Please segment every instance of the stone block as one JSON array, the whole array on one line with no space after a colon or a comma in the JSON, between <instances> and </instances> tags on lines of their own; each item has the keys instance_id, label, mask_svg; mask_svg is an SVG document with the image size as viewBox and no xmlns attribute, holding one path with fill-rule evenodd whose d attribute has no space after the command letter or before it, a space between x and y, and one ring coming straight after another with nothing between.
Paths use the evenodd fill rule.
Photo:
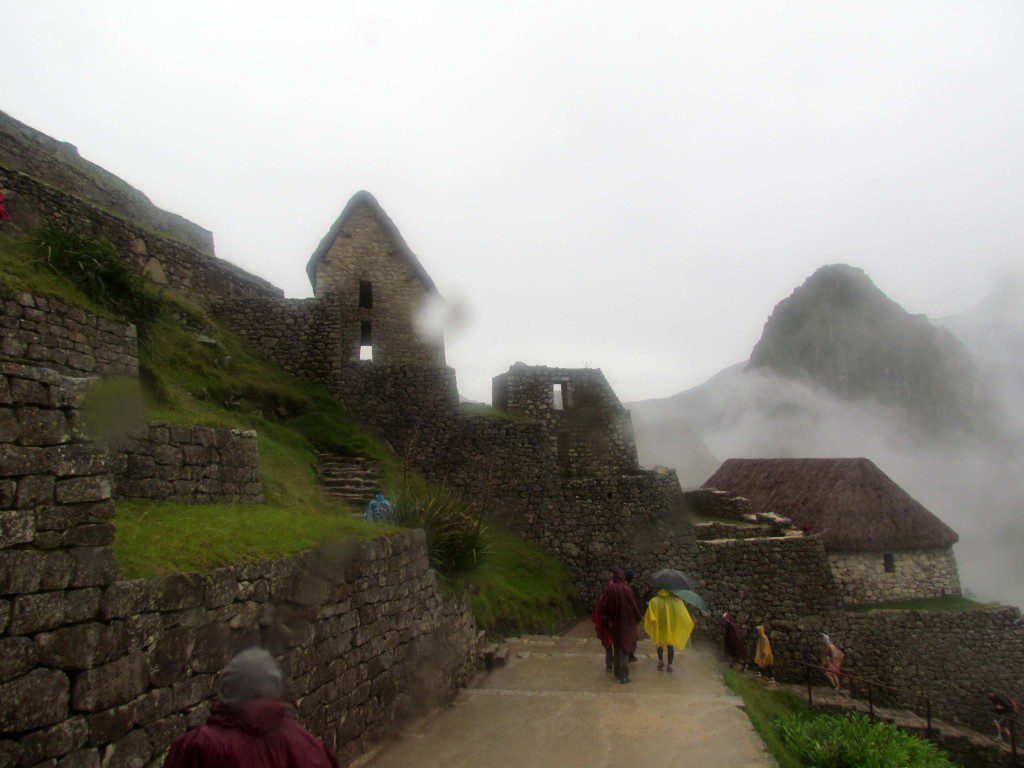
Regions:
<instances>
[{"instance_id":1,"label":"stone block","mask_svg":"<svg viewBox=\"0 0 1024 768\"><path fill-rule=\"evenodd\" d=\"M110 470L111 458L107 449L98 443L87 442L85 443L70 443L59 446L57 453L57 474L61 476L76 476L102 474Z\"/></svg>"},{"instance_id":2,"label":"stone block","mask_svg":"<svg viewBox=\"0 0 1024 768\"><path fill-rule=\"evenodd\" d=\"M78 547L67 550L74 562L74 570L70 586L75 587L82 587L103 586L109 584L114 578L116 574L116 564L112 547L107 546L101 547Z\"/></svg>"},{"instance_id":3,"label":"stone block","mask_svg":"<svg viewBox=\"0 0 1024 768\"><path fill-rule=\"evenodd\" d=\"M145 611L156 610L158 593L152 580L144 579L136 580L118 581L110 585L103 593L100 603L100 613L102 618L106 620L128 616Z\"/></svg>"},{"instance_id":4,"label":"stone block","mask_svg":"<svg viewBox=\"0 0 1024 768\"><path fill-rule=\"evenodd\" d=\"M12 595L34 592L40 589L64 589L70 581L74 567L73 559L65 552L43 552L28 550L9 550L0 550L0 594Z\"/></svg>"},{"instance_id":5,"label":"stone block","mask_svg":"<svg viewBox=\"0 0 1024 768\"><path fill-rule=\"evenodd\" d=\"M89 748L78 750L69 754L57 761L57 768L101 768L101 761L98 750Z\"/></svg>"},{"instance_id":6,"label":"stone block","mask_svg":"<svg viewBox=\"0 0 1024 768\"><path fill-rule=\"evenodd\" d=\"M111 498L112 484L109 475L91 475L93 476L76 477L60 480L56 483L56 499L59 504L66 504L102 501Z\"/></svg>"},{"instance_id":7,"label":"stone block","mask_svg":"<svg viewBox=\"0 0 1024 768\"><path fill-rule=\"evenodd\" d=\"M36 731L21 738L24 765L34 765L44 760L65 755L84 745L88 736L88 731L83 717L74 716L51 727Z\"/></svg>"},{"instance_id":8,"label":"stone block","mask_svg":"<svg viewBox=\"0 0 1024 768\"><path fill-rule=\"evenodd\" d=\"M149 669L145 654L135 653L112 662L80 673L75 679L72 694L72 705L76 711L93 712L110 708L126 703L145 691L149 683Z\"/></svg>"},{"instance_id":9,"label":"stone block","mask_svg":"<svg viewBox=\"0 0 1024 768\"><path fill-rule=\"evenodd\" d=\"M53 502L55 481L53 476L47 475L28 475L23 477L18 481L14 505L18 508L28 508Z\"/></svg>"},{"instance_id":10,"label":"stone block","mask_svg":"<svg viewBox=\"0 0 1024 768\"><path fill-rule=\"evenodd\" d=\"M47 409L30 407L16 409L19 426L18 444L25 446L47 446L60 444L66 442L71 434L71 427L62 411L55 409Z\"/></svg>"},{"instance_id":11,"label":"stone block","mask_svg":"<svg viewBox=\"0 0 1024 768\"><path fill-rule=\"evenodd\" d=\"M10 623L8 631L12 634L27 634L53 628L64 622L66 598L63 591L42 592L15 597L12 603L12 610Z\"/></svg>"},{"instance_id":12,"label":"stone block","mask_svg":"<svg viewBox=\"0 0 1024 768\"><path fill-rule=\"evenodd\" d=\"M31 639L22 637L0 638L0 682L5 682L21 675L33 668L36 663L37 655L35 645Z\"/></svg>"},{"instance_id":13,"label":"stone block","mask_svg":"<svg viewBox=\"0 0 1024 768\"><path fill-rule=\"evenodd\" d=\"M150 740L143 729L134 729L123 738L117 742L106 747L103 752L102 762L103 768L143 768L153 755Z\"/></svg>"},{"instance_id":14,"label":"stone block","mask_svg":"<svg viewBox=\"0 0 1024 768\"><path fill-rule=\"evenodd\" d=\"M40 633L35 639L40 665L72 670L84 670L92 668L106 661L122 649L116 647L110 628L103 624L92 622L61 628L51 632Z\"/></svg>"},{"instance_id":15,"label":"stone block","mask_svg":"<svg viewBox=\"0 0 1024 768\"><path fill-rule=\"evenodd\" d=\"M205 591L205 579L198 574L175 574L160 579L157 606L161 611L171 611L194 607L202 605Z\"/></svg>"},{"instance_id":16,"label":"stone block","mask_svg":"<svg viewBox=\"0 0 1024 768\"><path fill-rule=\"evenodd\" d=\"M31 730L51 725L64 719L68 716L69 684L68 677L60 671L37 669L0 685L0 719L5 731L11 733Z\"/></svg>"},{"instance_id":17,"label":"stone block","mask_svg":"<svg viewBox=\"0 0 1024 768\"><path fill-rule=\"evenodd\" d=\"M35 535L35 516L31 511L21 510L12 510L8 511L0 511L0 549L20 544L31 543Z\"/></svg>"}]
</instances>

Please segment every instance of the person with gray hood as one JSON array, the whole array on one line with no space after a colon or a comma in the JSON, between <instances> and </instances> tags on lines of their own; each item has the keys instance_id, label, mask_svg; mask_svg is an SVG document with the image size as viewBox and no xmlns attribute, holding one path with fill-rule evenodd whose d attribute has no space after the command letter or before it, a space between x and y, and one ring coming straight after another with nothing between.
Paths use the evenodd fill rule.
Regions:
<instances>
[{"instance_id":1,"label":"person with gray hood","mask_svg":"<svg viewBox=\"0 0 1024 768\"><path fill-rule=\"evenodd\" d=\"M218 681L216 698L206 723L178 738L172 746L163 768L339 768L335 756L317 739L291 718L291 709L282 701L283 689L282 674L272 656L262 648L252 648L238 654L227 664Z\"/></svg>"}]
</instances>

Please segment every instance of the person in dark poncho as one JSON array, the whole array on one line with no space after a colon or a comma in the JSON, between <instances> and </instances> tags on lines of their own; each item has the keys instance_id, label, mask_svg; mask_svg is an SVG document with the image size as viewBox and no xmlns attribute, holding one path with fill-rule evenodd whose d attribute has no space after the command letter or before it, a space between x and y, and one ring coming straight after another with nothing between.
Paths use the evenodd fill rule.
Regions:
<instances>
[{"instance_id":1,"label":"person in dark poncho","mask_svg":"<svg viewBox=\"0 0 1024 768\"><path fill-rule=\"evenodd\" d=\"M741 672L746 670L747 664L746 655L744 650L740 628L729 613L725 612L723 616L724 627L723 640L723 649L726 657L729 661L731 667L738 662Z\"/></svg>"},{"instance_id":2,"label":"person in dark poncho","mask_svg":"<svg viewBox=\"0 0 1024 768\"><path fill-rule=\"evenodd\" d=\"M593 609L591 616L592 621L595 627L595 632L605 651L606 672L614 672L614 643L610 630L605 624L602 612L602 603L604 596L604 592L602 592ZM612 581L607 582L610 585Z\"/></svg>"},{"instance_id":3,"label":"person in dark poncho","mask_svg":"<svg viewBox=\"0 0 1024 768\"><path fill-rule=\"evenodd\" d=\"M217 698L204 725L185 734L175 741L164 763L164 768L340 768L337 760L322 743L291 718L289 708L280 700L283 692L281 673L273 659L264 649L252 648L235 656L225 668L218 683Z\"/></svg>"},{"instance_id":4,"label":"person in dark poncho","mask_svg":"<svg viewBox=\"0 0 1024 768\"><path fill-rule=\"evenodd\" d=\"M614 671L618 680L624 684L629 682L629 673L628 656L636 651L637 637L637 626L642 616L640 605L633 591L626 582L624 572L620 567L612 570L612 580L606 587L600 599L600 615L612 638L614 657Z\"/></svg>"}]
</instances>

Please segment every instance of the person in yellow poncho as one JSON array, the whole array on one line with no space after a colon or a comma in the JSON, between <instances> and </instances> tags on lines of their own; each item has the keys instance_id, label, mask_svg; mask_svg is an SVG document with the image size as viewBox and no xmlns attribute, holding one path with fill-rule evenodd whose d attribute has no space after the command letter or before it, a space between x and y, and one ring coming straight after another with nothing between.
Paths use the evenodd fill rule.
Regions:
<instances>
[{"instance_id":1,"label":"person in yellow poncho","mask_svg":"<svg viewBox=\"0 0 1024 768\"><path fill-rule=\"evenodd\" d=\"M754 658L755 664L763 674L771 680L774 680L773 669L774 660L771 645L766 633L764 625L758 625L756 628L758 635Z\"/></svg>"},{"instance_id":2,"label":"person in yellow poncho","mask_svg":"<svg viewBox=\"0 0 1024 768\"><path fill-rule=\"evenodd\" d=\"M666 669L664 652L667 647L667 671L672 672L676 648L681 651L685 648L693 629L694 624L682 600L663 588L650 600L644 620L644 627L652 641L657 646L658 670Z\"/></svg>"}]
</instances>

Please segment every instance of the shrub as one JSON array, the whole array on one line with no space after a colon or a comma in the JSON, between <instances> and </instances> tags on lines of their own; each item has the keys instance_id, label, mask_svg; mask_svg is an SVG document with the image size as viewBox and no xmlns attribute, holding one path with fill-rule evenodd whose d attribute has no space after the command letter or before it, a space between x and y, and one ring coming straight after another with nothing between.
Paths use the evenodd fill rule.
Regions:
<instances>
[{"instance_id":1,"label":"shrub","mask_svg":"<svg viewBox=\"0 0 1024 768\"><path fill-rule=\"evenodd\" d=\"M70 281L92 301L106 309L124 315L136 325L140 339L144 338L151 325L164 311L164 301L157 291L145 283L144 279L133 271L109 242L95 239L68 229L56 223L50 223L34 230L25 241L34 257L54 273Z\"/></svg>"},{"instance_id":2,"label":"shrub","mask_svg":"<svg viewBox=\"0 0 1024 768\"><path fill-rule=\"evenodd\" d=\"M854 715L848 718L822 715L807 718L792 714L775 717L773 724L786 746L799 757L802 763L811 768L953 768L953 764L940 749L928 741L906 733L889 724L872 722L864 715Z\"/></svg>"},{"instance_id":3,"label":"shrub","mask_svg":"<svg viewBox=\"0 0 1024 768\"><path fill-rule=\"evenodd\" d=\"M473 514L464 504L455 493L444 487L427 487L420 489L413 489L407 486L394 495L395 522L405 527L422 528L426 534L426 543L431 565L440 572L449 576L469 571L479 565L488 555L490 548L490 538L482 517Z\"/></svg>"}]
</instances>

